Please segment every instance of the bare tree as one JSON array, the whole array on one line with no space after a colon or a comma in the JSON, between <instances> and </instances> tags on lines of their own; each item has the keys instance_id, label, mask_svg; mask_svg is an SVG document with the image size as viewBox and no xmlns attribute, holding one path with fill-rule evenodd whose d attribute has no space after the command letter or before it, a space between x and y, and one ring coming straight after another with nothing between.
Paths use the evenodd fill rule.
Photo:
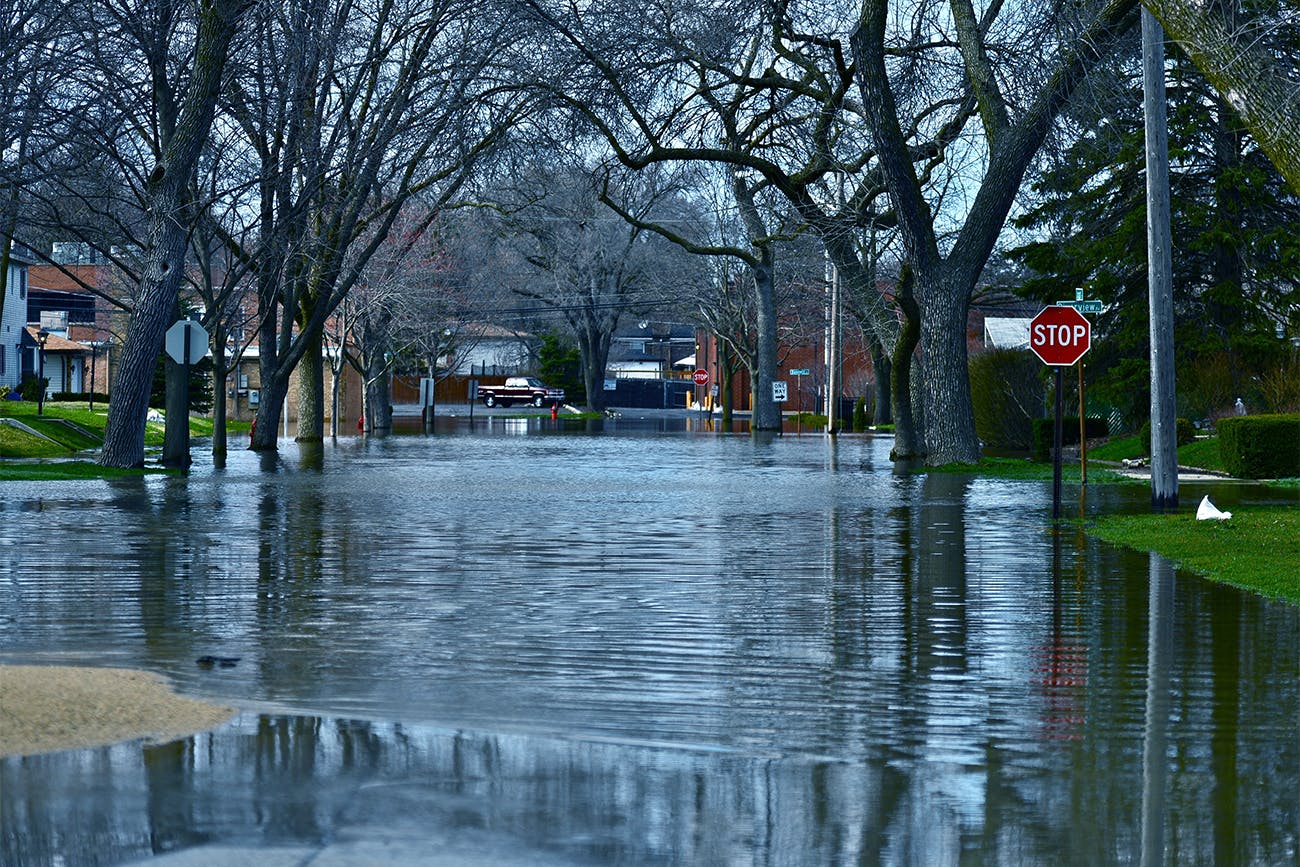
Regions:
<instances>
[{"instance_id":1,"label":"bare tree","mask_svg":"<svg viewBox=\"0 0 1300 867\"><path fill-rule=\"evenodd\" d=\"M24 189L34 182L34 175L43 161L41 152L52 145L51 127L62 79L68 75L67 58L69 28L64 11L64 3L44 0L0 0L0 315L9 290L7 284L12 243L17 230Z\"/></svg>"},{"instance_id":2,"label":"bare tree","mask_svg":"<svg viewBox=\"0 0 1300 867\"><path fill-rule=\"evenodd\" d=\"M335 4L315 0L261 6L254 33L258 51L235 82L226 109L243 131L257 162L257 183L248 205L259 214L258 241L238 254L255 265L260 321L259 350L263 391L252 448L273 450L281 408L295 368L300 373L299 440L317 440L323 436L323 347L325 323L356 283L410 197L420 194L433 201L433 212L453 197L482 153L491 148L521 108L510 86L493 83L489 72L494 52L510 23L489 8L456 0L412 5L370 2Z\"/></svg>"},{"instance_id":3,"label":"bare tree","mask_svg":"<svg viewBox=\"0 0 1300 867\"><path fill-rule=\"evenodd\" d=\"M201 0L194 9L197 20L186 19L187 5L160 0L141 7L105 3L105 14L118 29L124 43L134 45L137 59L148 67L154 113L140 119L155 126L151 137L154 161L145 183L148 219L139 294L119 360L100 463L105 466L132 467L144 464L144 429L153 372L166 329L173 319L184 268L187 232L193 221L191 193L192 178L210 129L232 41L247 4L245 0ZM178 51L182 35L192 26L194 35L189 51Z\"/></svg>"},{"instance_id":4,"label":"bare tree","mask_svg":"<svg viewBox=\"0 0 1300 867\"><path fill-rule=\"evenodd\" d=\"M909 17L894 16L887 0L864 0L852 37L854 70L882 181L889 191L919 309L920 342L926 367L924 383L928 460L932 463L977 462L981 451L975 431L966 361L966 324L971 294L1005 222L1027 168L1063 108L1094 65L1136 21L1134 0L1121 0L1078 8L1078 20L1044 21L1036 9L991 4L979 17L969 0L953 0L943 16L938 5L918 4L921 14ZM916 168L917 150L933 149L951 162L963 156L955 144L965 147L966 171L982 177L962 194L962 212L956 216L951 240L944 245L934 205ZM977 107L979 127L967 131L967 106Z\"/></svg>"},{"instance_id":5,"label":"bare tree","mask_svg":"<svg viewBox=\"0 0 1300 867\"><path fill-rule=\"evenodd\" d=\"M603 170L585 170L580 163L547 164L534 161L501 201L502 227L511 237L506 242L527 267L516 275L511 287L515 293L554 311L565 322L578 343L589 405L596 410L604 410L603 380L613 335L625 313L636 314L686 298L691 286L706 279L699 261L643 228L650 221L682 224L692 218L673 185L651 174L640 176L627 174L611 180ZM625 213L635 218L630 223L600 200L612 189Z\"/></svg>"}]
</instances>

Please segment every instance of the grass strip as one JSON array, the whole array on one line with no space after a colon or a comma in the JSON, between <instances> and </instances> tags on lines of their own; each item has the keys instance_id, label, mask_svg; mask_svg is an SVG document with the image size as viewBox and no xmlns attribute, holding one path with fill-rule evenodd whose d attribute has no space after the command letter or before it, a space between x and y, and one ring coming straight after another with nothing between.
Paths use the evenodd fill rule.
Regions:
<instances>
[{"instance_id":1,"label":"grass strip","mask_svg":"<svg viewBox=\"0 0 1300 867\"><path fill-rule=\"evenodd\" d=\"M84 461L61 461L56 463L13 464L9 463L0 463L0 482L11 481L45 481L101 479L172 473L179 473L177 469L123 469L104 467L92 462Z\"/></svg>"},{"instance_id":2,"label":"grass strip","mask_svg":"<svg viewBox=\"0 0 1300 867\"><path fill-rule=\"evenodd\" d=\"M1138 550L1153 551L1189 570L1209 579L1300 604L1300 507L1252 507L1233 510L1233 518L1221 521L1198 521L1192 513L1101 516L1086 532L1104 541Z\"/></svg>"},{"instance_id":3,"label":"grass strip","mask_svg":"<svg viewBox=\"0 0 1300 867\"><path fill-rule=\"evenodd\" d=\"M988 457L975 464L956 463L923 468L923 472L972 474L990 478L1036 481L1053 481L1053 464L1049 462L1034 462L1026 459L993 457ZM1146 482L1110 470L1089 465L1088 484L1129 484ZM1076 463L1062 465L1062 478L1064 482L1079 483L1081 479L1080 466Z\"/></svg>"}]
</instances>

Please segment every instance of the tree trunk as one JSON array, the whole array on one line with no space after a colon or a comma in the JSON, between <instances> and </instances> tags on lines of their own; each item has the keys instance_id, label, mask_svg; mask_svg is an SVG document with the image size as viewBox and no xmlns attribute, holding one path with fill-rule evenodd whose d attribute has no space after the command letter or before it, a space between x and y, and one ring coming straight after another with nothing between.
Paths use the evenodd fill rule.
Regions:
<instances>
[{"instance_id":1,"label":"tree trunk","mask_svg":"<svg viewBox=\"0 0 1300 867\"><path fill-rule=\"evenodd\" d=\"M873 395L874 403L872 424L876 426L892 424L892 400L891 396L892 374L892 366L889 357L878 342L871 340L868 345L874 373Z\"/></svg>"},{"instance_id":2,"label":"tree trunk","mask_svg":"<svg viewBox=\"0 0 1300 867\"><path fill-rule=\"evenodd\" d=\"M287 377L279 376L268 377L264 375L261 381L260 400L250 439L250 449L256 451L275 451L285 400L289 390Z\"/></svg>"},{"instance_id":3,"label":"tree trunk","mask_svg":"<svg viewBox=\"0 0 1300 867\"><path fill-rule=\"evenodd\" d=\"M981 456L978 437L976 433L967 362L966 333L969 293L946 285L947 268L935 268L928 271L917 270L917 284L925 304L921 311L921 336L926 372L923 384L927 462L933 465L952 463L977 463Z\"/></svg>"},{"instance_id":4,"label":"tree trunk","mask_svg":"<svg viewBox=\"0 0 1300 867\"><path fill-rule=\"evenodd\" d=\"M378 432L392 430L392 410L389 385L390 377L388 365L382 353L372 353L367 355L365 365L366 370L365 405L364 415L365 421L366 432Z\"/></svg>"},{"instance_id":5,"label":"tree trunk","mask_svg":"<svg viewBox=\"0 0 1300 867\"><path fill-rule=\"evenodd\" d=\"M583 381L586 390L587 404L592 411L603 412L606 407L604 388L604 372L607 364L612 332L593 325L576 329L582 366Z\"/></svg>"},{"instance_id":6,"label":"tree trunk","mask_svg":"<svg viewBox=\"0 0 1300 867\"><path fill-rule=\"evenodd\" d=\"M920 338L920 313L912 290L913 276L910 268L905 265L900 275L896 297L904 318L893 352L890 373L890 391L893 401L892 405L895 433L894 447L891 452L891 460L910 460L925 454L924 441L916 435L910 385L913 357Z\"/></svg>"},{"instance_id":7,"label":"tree trunk","mask_svg":"<svg viewBox=\"0 0 1300 867\"><path fill-rule=\"evenodd\" d=\"M318 330L303 335L306 347L298 366L299 380L299 402L296 442L323 442L324 425L323 334Z\"/></svg>"},{"instance_id":8,"label":"tree trunk","mask_svg":"<svg viewBox=\"0 0 1300 867\"><path fill-rule=\"evenodd\" d=\"M774 276L770 253L764 250L763 263L752 269L755 295L757 343L755 363L751 372L752 387L751 400L752 413L751 422L751 431L780 430L782 422L781 407L773 400L772 385L776 378L777 362L777 320L774 296Z\"/></svg>"},{"instance_id":9,"label":"tree trunk","mask_svg":"<svg viewBox=\"0 0 1300 867\"><path fill-rule=\"evenodd\" d=\"M226 378L230 372L226 362L225 349L226 333L218 327L214 329L212 342L213 360L212 382L214 395L213 418L212 454L216 456L227 455L228 441L226 429L227 419L227 400Z\"/></svg>"},{"instance_id":10,"label":"tree trunk","mask_svg":"<svg viewBox=\"0 0 1300 867\"><path fill-rule=\"evenodd\" d=\"M201 0L192 74L176 127L164 143L159 160L148 181L148 225L137 305L130 321L113 387L100 465L115 467L138 467L144 464L144 432L152 379L165 331L172 321L185 259L187 232L185 219L187 192L200 152L208 137L232 38L245 7L243 0Z\"/></svg>"}]
</instances>

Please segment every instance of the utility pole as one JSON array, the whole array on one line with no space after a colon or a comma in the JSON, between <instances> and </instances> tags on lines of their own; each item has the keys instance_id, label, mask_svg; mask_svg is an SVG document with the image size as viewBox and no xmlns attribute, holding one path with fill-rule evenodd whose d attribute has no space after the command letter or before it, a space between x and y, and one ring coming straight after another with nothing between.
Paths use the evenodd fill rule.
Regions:
<instances>
[{"instance_id":1,"label":"utility pole","mask_svg":"<svg viewBox=\"0 0 1300 867\"><path fill-rule=\"evenodd\" d=\"M1147 201L1151 391L1150 404L1152 509L1158 512L1175 510L1178 504L1178 492L1173 325L1170 207L1163 31L1157 20L1144 8L1142 12L1143 74L1147 183Z\"/></svg>"},{"instance_id":2,"label":"utility pole","mask_svg":"<svg viewBox=\"0 0 1300 867\"><path fill-rule=\"evenodd\" d=\"M840 279L838 269L828 262L829 294L826 333L826 346L825 361L827 369L826 390L827 434L833 436L838 434L840 425L838 414L842 366L841 358L840 297Z\"/></svg>"}]
</instances>

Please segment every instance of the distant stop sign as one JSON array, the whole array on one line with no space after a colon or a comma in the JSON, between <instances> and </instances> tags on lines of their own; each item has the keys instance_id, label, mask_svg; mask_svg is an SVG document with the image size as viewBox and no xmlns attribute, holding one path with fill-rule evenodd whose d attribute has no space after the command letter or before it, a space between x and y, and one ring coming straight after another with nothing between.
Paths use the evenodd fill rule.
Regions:
<instances>
[{"instance_id":1,"label":"distant stop sign","mask_svg":"<svg viewBox=\"0 0 1300 867\"><path fill-rule=\"evenodd\" d=\"M708 371L702 368L695 370L692 377L695 384L701 386L707 385L710 379Z\"/></svg>"},{"instance_id":2,"label":"distant stop sign","mask_svg":"<svg viewBox=\"0 0 1300 867\"><path fill-rule=\"evenodd\" d=\"M1089 321L1073 307L1063 306L1049 306L1042 311L1030 321L1030 348L1045 364L1055 366L1069 366L1078 361L1090 348L1091 337Z\"/></svg>"}]
</instances>

